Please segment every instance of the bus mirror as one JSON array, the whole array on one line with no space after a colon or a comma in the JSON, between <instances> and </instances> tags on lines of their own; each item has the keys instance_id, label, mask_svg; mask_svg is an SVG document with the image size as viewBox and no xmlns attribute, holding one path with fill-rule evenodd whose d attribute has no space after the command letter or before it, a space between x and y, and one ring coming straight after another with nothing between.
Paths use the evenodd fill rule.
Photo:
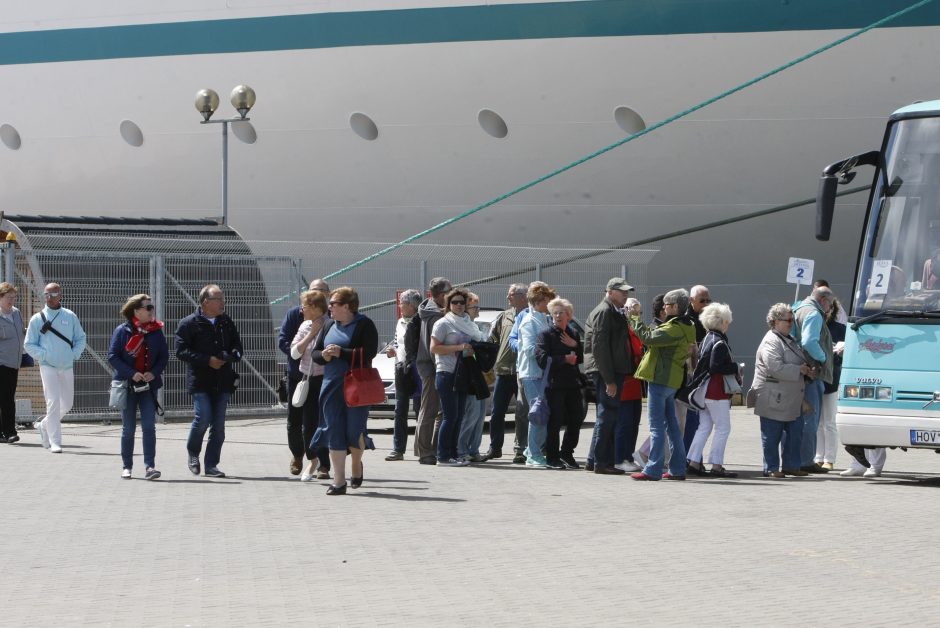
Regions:
<instances>
[{"instance_id":1,"label":"bus mirror","mask_svg":"<svg viewBox=\"0 0 940 628\"><path fill-rule=\"evenodd\" d=\"M817 205L816 238L821 241L828 241L830 238L836 195L836 190L839 183L838 177L834 175L825 175L820 178L817 194Z\"/></svg>"}]
</instances>

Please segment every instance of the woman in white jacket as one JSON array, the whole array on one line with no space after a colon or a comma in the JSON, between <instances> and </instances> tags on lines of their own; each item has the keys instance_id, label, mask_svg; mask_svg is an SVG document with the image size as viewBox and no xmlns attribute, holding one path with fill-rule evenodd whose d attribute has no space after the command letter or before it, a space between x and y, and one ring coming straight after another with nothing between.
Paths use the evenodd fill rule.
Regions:
<instances>
[{"instance_id":1,"label":"woman in white jacket","mask_svg":"<svg viewBox=\"0 0 940 628\"><path fill-rule=\"evenodd\" d=\"M760 416L764 461L764 475L782 479L785 475L806 476L807 472L800 470L800 449L802 441L802 404L804 384L804 377L813 377L816 373L805 361L801 347L789 334L793 324L793 314L789 306L783 303L778 303L771 307L766 320L770 329L764 337L757 351L753 384L748 396L754 403L754 413ZM783 451L783 463L781 468L779 449L784 432L786 436Z\"/></svg>"},{"instance_id":2,"label":"woman in white jacket","mask_svg":"<svg viewBox=\"0 0 940 628\"><path fill-rule=\"evenodd\" d=\"M307 382L308 390L306 398L302 406L303 412L302 430L306 456L309 462L299 478L306 483L315 479L329 479L330 462L328 452L325 448L316 452L312 450L311 441L319 423L319 399L324 371L323 366L313 362L311 355L316 340L324 324L328 319L326 293L318 290L309 290L301 293L301 306L304 319L291 343L291 357L299 361L299 368Z\"/></svg>"}]
</instances>

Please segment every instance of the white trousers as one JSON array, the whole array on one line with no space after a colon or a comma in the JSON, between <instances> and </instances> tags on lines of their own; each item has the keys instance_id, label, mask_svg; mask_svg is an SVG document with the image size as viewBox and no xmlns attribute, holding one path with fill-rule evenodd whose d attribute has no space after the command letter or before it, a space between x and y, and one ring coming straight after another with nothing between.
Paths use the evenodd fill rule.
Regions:
<instances>
[{"instance_id":1,"label":"white trousers","mask_svg":"<svg viewBox=\"0 0 940 628\"><path fill-rule=\"evenodd\" d=\"M711 431L714 426L714 436L708 459L709 464L724 466L724 454L731 428L730 400L719 400L705 399L705 410L699 411L699 425L689 449L688 460L696 462L703 462L704 448Z\"/></svg>"},{"instance_id":2,"label":"white trousers","mask_svg":"<svg viewBox=\"0 0 940 628\"><path fill-rule=\"evenodd\" d=\"M886 461L886 448L876 448L872 449L864 449L866 460L871 464L871 468L879 472L883 470L884 465ZM864 470L864 467L851 455L849 468L855 470Z\"/></svg>"},{"instance_id":3,"label":"white trousers","mask_svg":"<svg viewBox=\"0 0 940 628\"><path fill-rule=\"evenodd\" d=\"M839 444L839 437L836 422L838 392L823 394L820 415L820 419L817 434L815 462L820 463L826 462L834 465Z\"/></svg>"},{"instance_id":4,"label":"white trousers","mask_svg":"<svg viewBox=\"0 0 940 628\"><path fill-rule=\"evenodd\" d=\"M39 365L40 373L43 386L43 392L46 404L46 416L42 420L43 426L47 433L51 444L61 447L61 420L71 409L74 399L74 369L58 369L45 365Z\"/></svg>"}]
</instances>

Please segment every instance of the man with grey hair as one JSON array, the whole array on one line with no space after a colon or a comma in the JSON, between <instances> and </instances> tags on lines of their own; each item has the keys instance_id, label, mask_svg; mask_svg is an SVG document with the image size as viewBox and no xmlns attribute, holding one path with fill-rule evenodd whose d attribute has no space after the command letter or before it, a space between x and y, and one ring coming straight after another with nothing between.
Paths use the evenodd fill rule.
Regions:
<instances>
[{"instance_id":1,"label":"man with grey hair","mask_svg":"<svg viewBox=\"0 0 940 628\"><path fill-rule=\"evenodd\" d=\"M194 417L187 441L189 470L196 476L200 473L199 457L207 428L209 432L204 461L206 477L226 477L218 467L225 436L225 418L228 400L238 387L238 376L232 365L241 360L243 350L239 334L234 322L225 312L225 297L219 285L209 284L200 291L198 298L199 306L196 311L179 322L175 336L176 357L187 364L187 388L193 399Z\"/></svg>"},{"instance_id":2,"label":"man with grey hair","mask_svg":"<svg viewBox=\"0 0 940 628\"><path fill-rule=\"evenodd\" d=\"M505 435L505 415L511 400L518 395L516 372L516 350L508 343L517 315L528 306L526 298L528 287L525 283L513 283L508 289L506 298L510 308L503 311L492 325L489 341L498 344L499 347L494 368L496 379L493 395L493 402L490 423L490 448L484 455L485 460L501 458ZM527 422L527 411L523 412L525 406L520 399L516 402L515 424Z\"/></svg>"},{"instance_id":3,"label":"man with grey hair","mask_svg":"<svg viewBox=\"0 0 940 628\"><path fill-rule=\"evenodd\" d=\"M624 474L625 470L614 467L614 434L620 410L620 399L625 377L634 371L634 362L627 320L622 312L632 287L621 277L613 277L606 283L606 296L587 317L584 344L584 362L586 374L594 379L597 400L596 417L586 469L598 474Z\"/></svg>"},{"instance_id":4,"label":"man with grey hair","mask_svg":"<svg viewBox=\"0 0 940 628\"><path fill-rule=\"evenodd\" d=\"M446 295L452 288L452 283L445 277L436 277L429 282L428 290L431 296L419 305L417 316L418 324L410 324L406 333L415 340L405 340L409 347L416 346L414 353L416 366L422 382L421 403L415 433L414 453L421 464L436 465L437 435L440 424L440 401L435 385L436 364L430 349L431 332L435 323L445 315L443 309Z\"/></svg>"},{"instance_id":5,"label":"man with grey hair","mask_svg":"<svg viewBox=\"0 0 940 628\"><path fill-rule=\"evenodd\" d=\"M304 442L303 431L303 407L295 407L290 401L298 384L302 380L303 376L299 369L299 359L293 359L291 352L291 344L299 329L304 318L302 306L298 305L287 310L278 332L278 347L287 357L287 375L286 388L288 413L286 426L288 447L291 453L291 459L289 465L289 474L296 475L301 474L305 452L310 446L310 442ZM317 278L309 283L309 290L316 290L328 294L329 286L323 279ZM321 477L327 474L328 467L320 471Z\"/></svg>"},{"instance_id":6,"label":"man with grey hair","mask_svg":"<svg viewBox=\"0 0 940 628\"><path fill-rule=\"evenodd\" d=\"M689 292L689 305L684 311L686 315L690 317L695 327L696 341L696 354L689 359L687 366L689 375L695 371L698 353L707 331L700 321L699 317L704 308L712 302L709 289L702 285L694 285ZM689 408L684 404L679 403L677 407L677 413L683 433L683 440L687 452L690 447L699 426L699 413L693 408Z\"/></svg>"},{"instance_id":7,"label":"man with grey hair","mask_svg":"<svg viewBox=\"0 0 940 628\"><path fill-rule=\"evenodd\" d=\"M405 338L408 326L415 316L422 300L420 292L414 289L407 289L399 294L398 303L401 315L397 322L394 340L386 348L386 356L395 358L395 413L393 437L393 450L384 460L389 461L398 461L403 460L407 442L409 409L412 399L417 390L417 373L414 362L414 357L408 354Z\"/></svg>"},{"instance_id":8,"label":"man with grey hair","mask_svg":"<svg viewBox=\"0 0 940 628\"><path fill-rule=\"evenodd\" d=\"M804 389L804 401L812 407L802 417L803 423L801 453L801 470L811 473L828 473L827 469L815 462L816 440L824 387L824 383L831 383L833 376L833 345L830 333L825 323L825 319L835 298L829 287L819 286L807 297L793 309L794 321L791 334L802 346L807 363L813 368L810 378Z\"/></svg>"}]
</instances>

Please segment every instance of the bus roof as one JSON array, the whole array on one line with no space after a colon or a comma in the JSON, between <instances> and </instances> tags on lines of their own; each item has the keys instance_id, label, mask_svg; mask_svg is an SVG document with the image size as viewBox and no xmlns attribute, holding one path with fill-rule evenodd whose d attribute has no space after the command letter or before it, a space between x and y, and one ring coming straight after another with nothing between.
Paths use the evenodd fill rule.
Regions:
<instances>
[{"instance_id":1,"label":"bus roof","mask_svg":"<svg viewBox=\"0 0 940 628\"><path fill-rule=\"evenodd\" d=\"M940 115L940 100L932 100L930 101L924 101L912 104L897 110L891 115L891 119L904 118L914 116L919 116L925 114L933 114Z\"/></svg>"}]
</instances>

